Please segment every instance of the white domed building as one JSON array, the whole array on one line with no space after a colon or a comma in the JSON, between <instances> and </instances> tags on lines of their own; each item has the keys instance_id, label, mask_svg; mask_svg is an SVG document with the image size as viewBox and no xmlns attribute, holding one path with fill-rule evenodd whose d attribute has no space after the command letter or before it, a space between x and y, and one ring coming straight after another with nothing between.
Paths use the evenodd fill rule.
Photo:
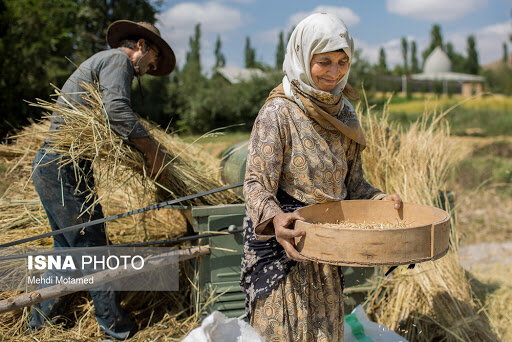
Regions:
<instances>
[{"instance_id":1,"label":"white domed building","mask_svg":"<svg viewBox=\"0 0 512 342\"><path fill-rule=\"evenodd\" d=\"M461 91L462 95L469 96L482 93L482 85L485 79L481 76L451 72L451 61L444 51L440 47L436 47L425 61L424 68L424 72L420 74L415 74L411 76L411 80L438 82L442 82L444 93L447 93L448 83L457 83L461 85Z\"/></svg>"}]
</instances>

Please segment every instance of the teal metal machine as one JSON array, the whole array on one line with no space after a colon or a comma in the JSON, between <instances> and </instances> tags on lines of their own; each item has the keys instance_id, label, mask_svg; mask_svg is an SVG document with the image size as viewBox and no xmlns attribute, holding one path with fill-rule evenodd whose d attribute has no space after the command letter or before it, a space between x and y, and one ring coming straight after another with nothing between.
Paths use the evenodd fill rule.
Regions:
<instances>
[{"instance_id":1,"label":"teal metal machine","mask_svg":"<svg viewBox=\"0 0 512 342\"><path fill-rule=\"evenodd\" d=\"M204 315L216 310L223 312L227 317L238 317L244 314L244 302L245 296L239 285L241 257L243 245L243 233L238 233L204 239L198 243L211 246L211 254L194 262L195 278L197 289L193 294L197 306L195 310L201 310ZM243 228L243 219L245 215L245 205L241 204L192 207L189 216L194 233L200 233L224 231ZM374 287L370 281L375 273L375 268L342 267L345 280L345 304L346 310L350 310L365 299L366 293ZM243 181L245 174L248 141L234 146L224 153L221 165L223 181L227 184L235 184ZM453 209L455 199L452 193L442 193L438 205L444 209ZM242 195L242 188L237 188L238 194Z\"/></svg>"}]
</instances>

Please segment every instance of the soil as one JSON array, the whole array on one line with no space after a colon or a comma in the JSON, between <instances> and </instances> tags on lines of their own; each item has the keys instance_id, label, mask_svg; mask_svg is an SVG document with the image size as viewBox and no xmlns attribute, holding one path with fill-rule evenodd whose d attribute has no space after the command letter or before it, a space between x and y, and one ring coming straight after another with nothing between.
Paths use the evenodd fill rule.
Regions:
<instances>
[{"instance_id":1,"label":"soil","mask_svg":"<svg viewBox=\"0 0 512 342\"><path fill-rule=\"evenodd\" d=\"M504 265L512 265L512 241L500 243L486 242L472 245L464 246L459 249L459 255L462 267L469 271L479 270L484 271L489 270L490 266L498 263Z\"/></svg>"}]
</instances>

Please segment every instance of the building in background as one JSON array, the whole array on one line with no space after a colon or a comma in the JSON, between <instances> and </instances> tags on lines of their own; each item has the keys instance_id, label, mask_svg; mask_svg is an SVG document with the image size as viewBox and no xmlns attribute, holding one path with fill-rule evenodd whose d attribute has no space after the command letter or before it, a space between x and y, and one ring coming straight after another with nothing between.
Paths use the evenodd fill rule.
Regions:
<instances>
[{"instance_id":1,"label":"building in background","mask_svg":"<svg viewBox=\"0 0 512 342\"><path fill-rule=\"evenodd\" d=\"M484 77L476 75L451 72L452 65L450 59L440 47L436 47L425 61L423 73L410 75L410 79L414 81L435 82L442 84L443 93L447 94L450 87L460 91L463 96L469 96L482 94L483 89Z\"/></svg>"},{"instance_id":2,"label":"building in background","mask_svg":"<svg viewBox=\"0 0 512 342\"><path fill-rule=\"evenodd\" d=\"M228 67L220 67L216 69L216 73L221 76L231 84L235 84L243 82L247 82L254 78L261 78L265 77L265 73L261 70L256 68L250 68Z\"/></svg>"}]
</instances>

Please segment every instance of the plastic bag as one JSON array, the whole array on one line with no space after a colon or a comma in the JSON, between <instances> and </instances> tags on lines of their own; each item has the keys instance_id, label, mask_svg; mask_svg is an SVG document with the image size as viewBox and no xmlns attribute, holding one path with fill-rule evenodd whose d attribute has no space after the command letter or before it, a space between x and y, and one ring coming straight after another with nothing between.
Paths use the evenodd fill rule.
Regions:
<instances>
[{"instance_id":1,"label":"plastic bag","mask_svg":"<svg viewBox=\"0 0 512 342\"><path fill-rule=\"evenodd\" d=\"M239 318L229 318L218 311L215 311L204 319L201 326L191 331L181 342L264 342L264 340L248 323ZM389 329L388 327L370 321L361 305L358 305L350 314L345 316L344 327L344 342L407 342L407 340Z\"/></svg>"},{"instance_id":2,"label":"plastic bag","mask_svg":"<svg viewBox=\"0 0 512 342\"><path fill-rule=\"evenodd\" d=\"M351 314L345 316L344 325L344 342L407 342L406 339L392 331L386 326L370 321L361 305L358 305L352 312Z\"/></svg>"},{"instance_id":3,"label":"plastic bag","mask_svg":"<svg viewBox=\"0 0 512 342\"><path fill-rule=\"evenodd\" d=\"M229 318L220 312L219 311L215 311L203 320L201 326L191 331L181 342L265 342L261 336L246 322L239 318Z\"/></svg>"}]
</instances>

